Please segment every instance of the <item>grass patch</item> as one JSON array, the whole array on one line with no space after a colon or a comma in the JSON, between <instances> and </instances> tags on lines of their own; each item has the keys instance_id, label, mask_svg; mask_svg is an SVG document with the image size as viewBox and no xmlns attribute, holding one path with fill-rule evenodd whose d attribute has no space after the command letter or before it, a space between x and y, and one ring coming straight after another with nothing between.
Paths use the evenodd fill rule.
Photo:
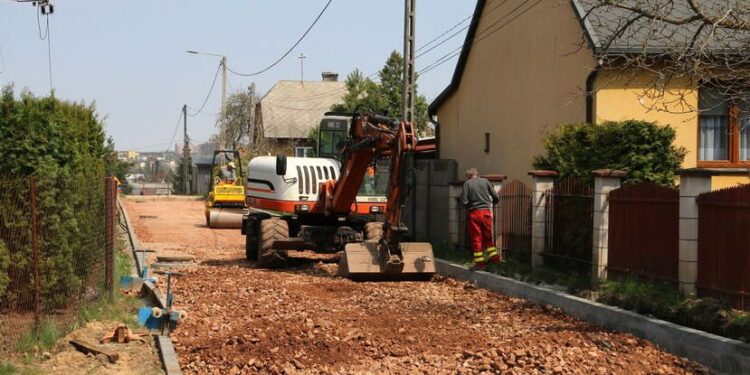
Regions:
<instances>
[{"instance_id":1,"label":"grass patch","mask_svg":"<svg viewBox=\"0 0 750 375\"><path fill-rule=\"evenodd\" d=\"M132 326L137 324L136 312L141 304L139 299L133 297L125 296L118 292L114 292L114 298L110 299L103 285L100 285L100 296L92 302L84 303L77 308L75 321L70 324L59 325L52 321L46 321L42 323L38 330L33 330L21 337L16 346L17 351L24 353L38 353L46 351L53 347L58 340L69 332L84 326L89 322L97 320L102 321L116 321ZM120 240L115 256L115 265L114 270L115 286L121 275L129 275L133 261L131 255L125 248L124 242Z\"/></svg>"},{"instance_id":2,"label":"grass patch","mask_svg":"<svg viewBox=\"0 0 750 375\"><path fill-rule=\"evenodd\" d=\"M131 326L137 323L135 311L140 307L141 303L139 299L133 297L125 296L118 292L114 292L114 300L110 300L106 293L101 297L92 303L82 306L78 313L78 326L82 326L91 321L100 320L118 321ZM119 281L120 276L129 275L133 262L131 254L126 250L121 250L116 253L114 270L115 286ZM119 245L124 248L124 242Z\"/></svg>"},{"instance_id":3,"label":"grass patch","mask_svg":"<svg viewBox=\"0 0 750 375\"><path fill-rule=\"evenodd\" d=\"M9 363L0 363L0 375L10 375L18 373L16 367Z\"/></svg>"},{"instance_id":4,"label":"grass patch","mask_svg":"<svg viewBox=\"0 0 750 375\"><path fill-rule=\"evenodd\" d=\"M726 302L712 298L684 297L673 284L655 281L645 281L633 279L615 281L608 281L602 284L598 301L604 303L676 323L685 326L743 341L750 342L750 312L733 309Z\"/></svg>"},{"instance_id":5,"label":"grass patch","mask_svg":"<svg viewBox=\"0 0 750 375\"><path fill-rule=\"evenodd\" d=\"M21 338L17 344L17 350L24 353L45 351L52 347L63 334L54 322L46 321L40 325L39 329L30 332L21 337Z\"/></svg>"}]
</instances>

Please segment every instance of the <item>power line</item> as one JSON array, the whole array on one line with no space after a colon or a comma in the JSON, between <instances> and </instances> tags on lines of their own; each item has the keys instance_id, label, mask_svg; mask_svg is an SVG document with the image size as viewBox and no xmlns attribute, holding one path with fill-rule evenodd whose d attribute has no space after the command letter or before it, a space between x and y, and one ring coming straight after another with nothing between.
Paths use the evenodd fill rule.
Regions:
<instances>
[{"instance_id":1,"label":"power line","mask_svg":"<svg viewBox=\"0 0 750 375\"><path fill-rule=\"evenodd\" d=\"M464 23L467 20L471 19L473 17L471 15L463 19L458 23L427 43L421 47L417 49L417 53L418 52L428 46L435 42ZM422 56L430 52L439 46L443 44L449 40L457 36L462 32L470 27L469 25L463 27L440 42L427 50L421 53L416 56L417 58ZM499 2L498 4L487 10L484 14L489 14L493 12L500 7L510 0L494 0ZM491 0L487 5L488 5L493 1Z\"/></svg>"},{"instance_id":2,"label":"power line","mask_svg":"<svg viewBox=\"0 0 750 375\"><path fill-rule=\"evenodd\" d=\"M480 38L471 42L472 47L500 30L528 12L542 2L544 0L538 0L530 6L514 16L509 20L493 30L489 31L500 22L515 12L523 6L527 4L531 0L526 0L489 26L479 32ZM418 74L424 74L434 69L455 57L458 56L466 45L465 43L430 64L425 68L421 70Z\"/></svg>"},{"instance_id":3,"label":"power line","mask_svg":"<svg viewBox=\"0 0 750 375\"><path fill-rule=\"evenodd\" d=\"M427 43L418 48L417 48L415 52L418 52L435 42L441 38L461 25L468 20L472 18L471 14L470 16L466 17L450 28L436 37L431 40ZM469 27L467 26L460 29L459 32L464 30Z\"/></svg>"},{"instance_id":4,"label":"power line","mask_svg":"<svg viewBox=\"0 0 750 375\"><path fill-rule=\"evenodd\" d=\"M210 88L203 103L200 108L196 112L186 114L190 117L194 117L201 113L205 107L214 89L219 74L221 67L221 63L217 68L216 72L214 77Z\"/></svg>"},{"instance_id":5,"label":"power line","mask_svg":"<svg viewBox=\"0 0 750 375\"><path fill-rule=\"evenodd\" d=\"M441 41L425 51L420 53L415 57L418 58L430 52L458 35L465 30L470 26L465 26L454 33L447 38Z\"/></svg>"},{"instance_id":6,"label":"power line","mask_svg":"<svg viewBox=\"0 0 750 375\"><path fill-rule=\"evenodd\" d=\"M246 77L255 76L263 73L271 69L279 63L285 58L297 47L313 28L317 23L329 7L333 0L328 0L325 6L317 16L313 22L299 39L279 58L273 63L267 67L259 71L252 73L247 74L238 72L233 70L228 67L226 69L233 73L237 75Z\"/></svg>"},{"instance_id":7,"label":"power line","mask_svg":"<svg viewBox=\"0 0 750 375\"><path fill-rule=\"evenodd\" d=\"M47 19L47 24L46 29L44 34L42 34L42 30L41 26L40 19L41 8L40 8L36 10L36 16L38 29L39 39L41 40L45 40L49 34L49 28L48 15L46 15Z\"/></svg>"},{"instance_id":8,"label":"power line","mask_svg":"<svg viewBox=\"0 0 750 375\"><path fill-rule=\"evenodd\" d=\"M165 152L169 151L173 143L180 125L183 116L183 112L181 109L178 118L177 123L175 127L174 131L168 146L166 147Z\"/></svg>"}]
</instances>

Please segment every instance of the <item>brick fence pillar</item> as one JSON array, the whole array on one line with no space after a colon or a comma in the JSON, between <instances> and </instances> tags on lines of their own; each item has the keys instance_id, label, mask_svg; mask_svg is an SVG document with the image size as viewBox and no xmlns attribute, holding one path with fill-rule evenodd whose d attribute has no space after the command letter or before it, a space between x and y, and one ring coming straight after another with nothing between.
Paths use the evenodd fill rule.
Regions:
<instances>
[{"instance_id":1,"label":"brick fence pillar","mask_svg":"<svg viewBox=\"0 0 750 375\"><path fill-rule=\"evenodd\" d=\"M610 192L621 187L621 179L627 174L624 171L607 169L593 171L594 177L593 228L592 263L592 282L595 286L600 280L606 280L607 276L608 254L609 222L609 206L608 197Z\"/></svg>"},{"instance_id":2,"label":"brick fence pillar","mask_svg":"<svg viewBox=\"0 0 750 375\"><path fill-rule=\"evenodd\" d=\"M679 252L678 275L680 290L686 294L696 294L695 284L697 280L698 268L698 210L697 197L702 193L711 191L711 175L700 170L680 170L679 227Z\"/></svg>"},{"instance_id":3,"label":"brick fence pillar","mask_svg":"<svg viewBox=\"0 0 750 375\"><path fill-rule=\"evenodd\" d=\"M462 191L463 181L455 181L450 183L449 191L448 214L448 221L449 241L456 250L463 250L462 244L465 240L464 236L461 232L461 219L463 211L460 201Z\"/></svg>"},{"instance_id":4,"label":"brick fence pillar","mask_svg":"<svg viewBox=\"0 0 750 375\"><path fill-rule=\"evenodd\" d=\"M493 217L493 230L495 245L499 250L502 250L502 206L502 200L497 204L492 211ZM496 193L499 195L503 187L504 181L508 178L504 175L487 175L483 176L491 182Z\"/></svg>"},{"instance_id":5,"label":"brick fence pillar","mask_svg":"<svg viewBox=\"0 0 750 375\"><path fill-rule=\"evenodd\" d=\"M528 174L533 177L532 196L532 242L531 246L532 260L532 267L537 268L543 265L543 259L542 254L545 249L545 245L547 222L547 217L546 213L550 200L549 193L554 185L554 179L557 175L557 172L551 171L533 171Z\"/></svg>"}]
</instances>

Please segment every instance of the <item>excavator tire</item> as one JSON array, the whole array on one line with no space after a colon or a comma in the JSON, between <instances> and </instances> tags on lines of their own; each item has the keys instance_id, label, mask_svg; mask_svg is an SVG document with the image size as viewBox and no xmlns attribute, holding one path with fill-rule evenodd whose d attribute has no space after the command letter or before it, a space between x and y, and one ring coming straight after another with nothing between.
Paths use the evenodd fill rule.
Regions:
<instances>
[{"instance_id":1,"label":"excavator tire","mask_svg":"<svg viewBox=\"0 0 750 375\"><path fill-rule=\"evenodd\" d=\"M285 266L287 259L281 254L277 250L273 249L274 242L288 239L289 235L288 223L280 218L269 218L261 221L258 236L258 266L265 268L279 268Z\"/></svg>"},{"instance_id":2,"label":"excavator tire","mask_svg":"<svg viewBox=\"0 0 750 375\"><path fill-rule=\"evenodd\" d=\"M382 237L384 232L383 227L383 222L370 222L366 223L364 228L365 240L370 241L379 241Z\"/></svg>"}]
</instances>

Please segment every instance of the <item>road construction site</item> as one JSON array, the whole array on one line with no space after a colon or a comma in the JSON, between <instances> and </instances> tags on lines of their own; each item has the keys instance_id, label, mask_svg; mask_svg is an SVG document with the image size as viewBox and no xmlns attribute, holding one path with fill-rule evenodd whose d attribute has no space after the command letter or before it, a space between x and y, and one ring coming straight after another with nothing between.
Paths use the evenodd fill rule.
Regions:
<instances>
[{"instance_id":1,"label":"road construction site","mask_svg":"<svg viewBox=\"0 0 750 375\"><path fill-rule=\"evenodd\" d=\"M298 373L323 374L379 373L412 374L494 373L523 374L681 374L704 373L703 367L660 350L652 344L628 334L612 332L570 317L555 308L531 304L526 301L479 289L471 284L436 276L429 282L355 282L335 276L337 265L312 262L281 270L259 269L245 259L245 240L239 229L212 229L205 227L203 199L135 197L124 197L123 202L141 247L156 251L149 254L149 262L166 255L191 255L194 264L181 270L184 275L172 280L176 307L187 311L189 315L171 335L184 374Z\"/></svg>"}]
</instances>

